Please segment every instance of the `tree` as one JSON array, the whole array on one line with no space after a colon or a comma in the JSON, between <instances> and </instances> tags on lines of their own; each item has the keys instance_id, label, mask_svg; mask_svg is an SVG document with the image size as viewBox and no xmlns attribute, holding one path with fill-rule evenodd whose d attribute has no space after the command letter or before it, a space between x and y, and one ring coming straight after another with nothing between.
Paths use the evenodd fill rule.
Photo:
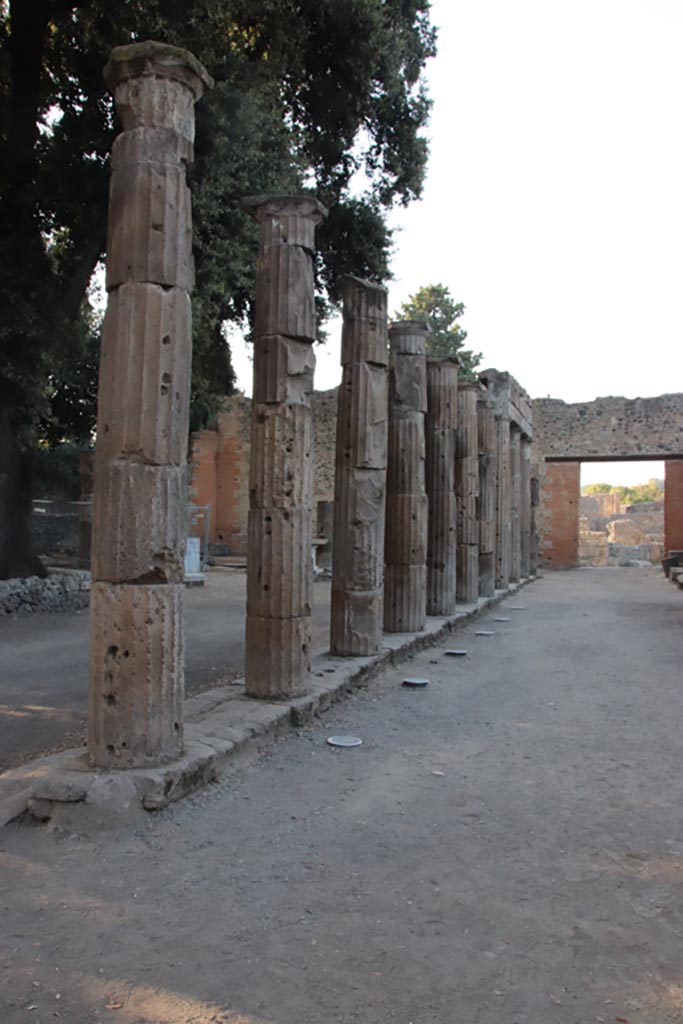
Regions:
<instances>
[{"instance_id":1,"label":"tree","mask_svg":"<svg viewBox=\"0 0 683 1024\"><path fill-rule=\"evenodd\" d=\"M391 239L385 216L393 203L407 203L421 193L428 147L420 133L430 109L421 78L425 62L436 50L425 0L179 0L0 0L0 516L0 578L41 570L30 545L30 453L46 423L52 423L52 438L71 431L70 414L83 417L87 405L74 400L73 364L89 360L86 293L93 271L104 254L109 152L116 129L113 107L102 80L102 69L113 46L148 37L193 50L216 80L217 86L197 107L196 163L192 171L196 275L194 301L193 426L205 423L234 384L224 326L226 321L248 324L251 312L256 248L256 229L240 209L239 200L247 193L312 189L332 211L318 234L317 276L322 304L339 300L333 282L347 269L379 281L386 279ZM359 176L367 184L361 197L352 189ZM71 387L70 401L54 402Z\"/></svg>"},{"instance_id":2,"label":"tree","mask_svg":"<svg viewBox=\"0 0 683 1024\"><path fill-rule=\"evenodd\" d=\"M427 355L437 358L457 358L461 367L461 376L465 379L476 379L475 370L482 358L482 354L463 348L467 335L458 322L465 312L464 304L453 301L449 288L442 284L435 284L422 287L405 302L401 304L399 317L405 319L424 320L430 328L427 344Z\"/></svg>"}]
</instances>

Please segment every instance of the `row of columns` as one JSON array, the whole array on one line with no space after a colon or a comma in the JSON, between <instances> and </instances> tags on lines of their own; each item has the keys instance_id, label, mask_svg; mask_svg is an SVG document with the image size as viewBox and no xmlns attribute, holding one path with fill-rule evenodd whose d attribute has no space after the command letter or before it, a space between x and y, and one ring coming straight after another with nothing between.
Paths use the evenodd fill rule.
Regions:
<instances>
[{"instance_id":1,"label":"row of columns","mask_svg":"<svg viewBox=\"0 0 683 1024\"><path fill-rule=\"evenodd\" d=\"M90 635L89 756L95 766L120 768L162 763L181 755L184 654L182 573L187 501L186 461L191 353L191 211L185 171L192 158L194 104L212 81L191 54L152 42L116 49L105 73L124 127L112 152L107 278L108 300L101 361L93 518L93 578ZM387 326L387 295L382 287L351 276L343 279L342 383L339 389L336 450L331 631L331 652L347 656L373 655L381 650L382 632L420 631L429 615L452 615L457 601L470 603L528 572L531 564L531 504L528 445L478 382L458 382L458 362L426 360L427 328L411 320ZM248 541L245 690L252 697L278 699L307 693L311 684L313 441L311 398L315 357L314 235L327 210L312 196L249 197L242 205L258 224Z\"/></svg>"}]
</instances>

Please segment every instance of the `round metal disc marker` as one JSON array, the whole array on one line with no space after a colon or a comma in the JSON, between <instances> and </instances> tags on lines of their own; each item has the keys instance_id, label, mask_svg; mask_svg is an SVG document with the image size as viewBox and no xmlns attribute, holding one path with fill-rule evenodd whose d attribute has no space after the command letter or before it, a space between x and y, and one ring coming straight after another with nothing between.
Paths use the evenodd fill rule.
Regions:
<instances>
[{"instance_id":1,"label":"round metal disc marker","mask_svg":"<svg viewBox=\"0 0 683 1024\"><path fill-rule=\"evenodd\" d=\"M341 735L337 736L331 736L327 738L327 744L336 747L348 748L361 746L363 742L361 738L349 735Z\"/></svg>"}]
</instances>

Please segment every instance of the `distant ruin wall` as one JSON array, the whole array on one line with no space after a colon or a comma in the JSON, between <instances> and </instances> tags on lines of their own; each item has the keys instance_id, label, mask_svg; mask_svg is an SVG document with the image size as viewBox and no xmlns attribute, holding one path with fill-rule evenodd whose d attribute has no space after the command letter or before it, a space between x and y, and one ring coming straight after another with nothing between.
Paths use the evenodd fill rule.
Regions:
<instances>
[{"instance_id":1,"label":"distant ruin wall","mask_svg":"<svg viewBox=\"0 0 683 1024\"><path fill-rule=\"evenodd\" d=\"M659 459L674 456L683 457L683 394L677 393L650 398L627 399L622 397L597 398L592 402L569 404L557 399L548 398L533 400L533 418L536 440L546 460L568 460Z\"/></svg>"}]
</instances>

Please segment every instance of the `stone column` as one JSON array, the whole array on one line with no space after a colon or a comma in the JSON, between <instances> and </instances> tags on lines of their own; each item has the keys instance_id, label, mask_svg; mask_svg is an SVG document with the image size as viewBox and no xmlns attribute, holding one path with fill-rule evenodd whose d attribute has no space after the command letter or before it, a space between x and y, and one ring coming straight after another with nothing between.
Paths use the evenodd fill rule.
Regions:
<instances>
[{"instance_id":1,"label":"stone column","mask_svg":"<svg viewBox=\"0 0 683 1024\"><path fill-rule=\"evenodd\" d=\"M426 466L426 489L429 503L427 559L427 598L426 609L428 615L448 616L454 614L456 603L456 526L457 516L455 486L455 465L458 400L458 360L427 360Z\"/></svg>"},{"instance_id":2,"label":"stone column","mask_svg":"<svg viewBox=\"0 0 683 1024\"><path fill-rule=\"evenodd\" d=\"M180 756L183 746L184 651L183 634L183 567L187 514L187 458L191 354L191 311L189 294L193 284L190 195L185 174L193 153L194 103L213 82L190 52L148 41L114 49L104 73L124 129L113 144L109 207L106 285L109 297L102 335L93 503L88 724L88 746L91 763L102 768L125 768L162 763Z\"/></svg>"},{"instance_id":3,"label":"stone column","mask_svg":"<svg viewBox=\"0 0 683 1024\"><path fill-rule=\"evenodd\" d=\"M521 577L521 538L522 534L521 521L522 512L521 491L521 435L519 429L512 424L510 434L510 459L511 533L510 582L518 582Z\"/></svg>"},{"instance_id":4,"label":"stone column","mask_svg":"<svg viewBox=\"0 0 683 1024\"><path fill-rule=\"evenodd\" d=\"M393 323L389 330L391 357L389 380L389 424L387 488L384 609L384 629L388 632L418 631L424 629L426 618L426 575L428 504L425 487L425 417L427 402L425 345L428 331L423 323L411 321Z\"/></svg>"},{"instance_id":5,"label":"stone column","mask_svg":"<svg viewBox=\"0 0 683 1024\"><path fill-rule=\"evenodd\" d=\"M477 603L479 594L479 525L477 511L479 492L479 472L477 407L480 384L472 382L462 382L458 389L458 418L456 452L457 538L457 600L468 604Z\"/></svg>"},{"instance_id":6,"label":"stone column","mask_svg":"<svg viewBox=\"0 0 683 1024\"><path fill-rule=\"evenodd\" d=\"M530 550L530 576L536 576L538 570L539 548L538 526L537 519L537 510L539 506L540 496L540 482L538 477L532 476L530 482L531 527Z\"/></svg>"},{"instance_id":7,"label":"stone column","mask_svg":"<svg viewBox=\"0 0 683 1024\"><path fill-rule=\"evenodd\" d=\"M510 578L511 546L511 508L510 449L510 422L508 416L502 412L496 416L497 483L496 498L496 551L495 584L497 589L505 590L509 586Z\"/></svg>"},{"instance_id":8,"label":"stone column","mask_svg":"<svg viewBox=\"0 0 683 1024\"><path fill-rule=\"evenodd\" d=\"M494 404L487 391L481 391L478 397L479 500L478 507L479 531L479 596L493 596L495 592L495 549L496 505L496 425Z\"/></svg>"},{"instance_id":9,"label":"stone column","mask_svg":"<svg viewBox=\"0 0 683 1024\"><path fill-rule=\"evenodd\" d=\"M246 651L245 670L247 695L271 700L305 694L310 687L312 574L313 446L310 394L313 388L315 323L313 262L315 228L327 214L325 208L312 196L263 196L243 199L243 205L259 224L260 237L257 263L248 537Z\"/></svg>"},{"instance_id":10,"label":"stone column","mask_svg":"<svg viewBox=\"0 0 683 1024\"><path fill-rule=\"evenodd\" d=\"M341 282L343 297L342 363L343 375L338 394L333 542L333 573L331 603L331 650L333 654L348 656L372 655L381 651L384 562L385 499L386 485L388 398L387 293L383 287L348 275Z\"/></svg>"},{"instance_id":11,"label":"stone column","mask_svg":"<svg viewBox=\"0 0 683 1024\"><path fill-rule=\"evenodd\" d=\"M524 579L530 577L532 515L531 504L531 447L528 439L522 435L521 440L520 463L520 516L521 526L520 559L520 576Z\"/></svg>"}]
</instances>

